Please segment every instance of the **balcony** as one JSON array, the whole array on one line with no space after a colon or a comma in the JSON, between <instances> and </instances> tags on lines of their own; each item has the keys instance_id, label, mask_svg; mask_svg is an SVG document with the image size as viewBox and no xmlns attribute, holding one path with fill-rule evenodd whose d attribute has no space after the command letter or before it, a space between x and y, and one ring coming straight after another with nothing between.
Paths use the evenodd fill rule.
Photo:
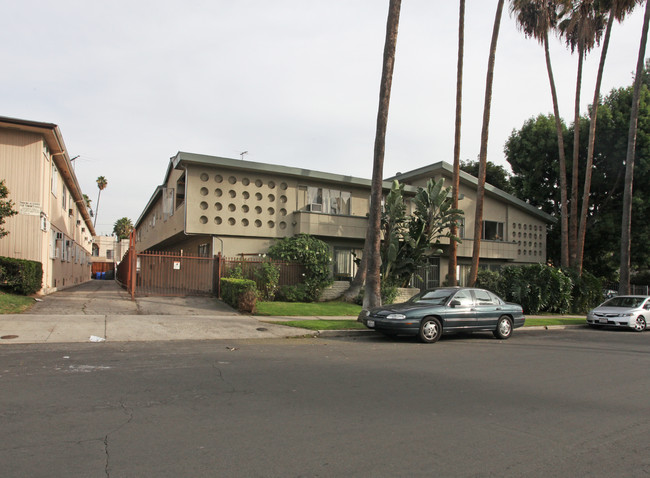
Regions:
<instances>
[{"instance_id":1,"label":"balcony","mask_svg":"<svg viewBox=\"0 0 650 478\"><path fill-rule=\"evenodd\" d=\"M343 215L335 215L306 211L297 211L293 213L293 221L295 224L295 234L303 233L318 236L347 238L365 240L368 221L367 217Z\"/></svg>"}]
</instances>

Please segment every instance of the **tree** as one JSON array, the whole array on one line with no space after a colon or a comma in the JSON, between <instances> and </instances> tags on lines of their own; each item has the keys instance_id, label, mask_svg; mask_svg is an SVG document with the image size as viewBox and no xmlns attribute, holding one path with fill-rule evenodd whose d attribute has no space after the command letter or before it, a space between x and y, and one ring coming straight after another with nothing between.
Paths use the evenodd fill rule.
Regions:
<instances>
[{"instance_id":1,"label":"tree","mask_svg":"<svg viewBox=\"0 0 650 478\"><path fill-rule=\"evenodd\" d=\"M3 226L6 218L16 215L18 212L13 209L14 205L13 200L7 199L10 193L7 187L6 187L4 179L0 181L0 238L4 237L9 234L9 231L6 231Z\"/></svg>"},{"instance_id":2,"label":"tree","mask_svg":"<svg viewBox=\"0 0 650 478\"><path fill-rule=\"evenodd\" d=\"M485 170L485 182L510 194L513 194L513 189L510 183L510 176L507 170L502 166L494 164L490 161L486 161ZM478 161L465 160L460 162L460 169L465 172L474 176L478 177L480 166Z\"/></svg>"},{"instance_id":3,"label":"tree","mask_svg":"<svg viewBox=\"0 0 650 478\"><path fill-rule=\"evenodd\" d=\"M493 77L497 43L504 0L498 0L497 9L494 22L487 69L483 119L482 127L480 151L479 156L479 168L474 228L474 235L473 254L469 280L469 285L472 286L476 281L478 272L482 226L484 199L484 189L486 177L486 169L488 139Z\"/></svg>"},{"instance_id":4,"label":"tree","mask_svg":"<svg viewBox=\"0 0 650 478\"><path fill-rule=\"evenodd\" d=\"M585 235L588 212L594 152L597 116L598 112L598 106L600 99L600 89L606 56L608 48L611 31L614 20L621 22L627 13L630 13L639 0L605 0L604 7L610 6L607 9L608 17L597 75L593 101L591 109L587 159L585 170L585 175L577 245L576 260L576 270L581 273L583 260ZM604 19L605 11L601 11L601 14Z\"/></svg>"},{"instance_id":5,"label":"tree","mask_svg":"<svg viewBox=\"0 0 650 478\"><path fill-rule=\"evenodd\" d=\"M453 178L452 187L452 205L454 209L458 209L459 204L460 168L460 153L461 131L462 103L462 89L463 69L464 47L464 30L465 0L460 0L459 4L459 22L458 45L457 72L456 99L454 148ZM450 286L457 286L457 245L455 241L451 241L449 247L448 280ZM457 237L457 224L454 222L451 226L451 234Z\"/></svg>"},{"instance_id":6,"label":"tree","mask_svg":"<svg viewBox=\"0 0 650 478\"><path fill-rule=\"evenodd\" d=\"M117 220L114 225L113 232L117 237L120 240L129 238L130 234L133 230L133 225L130 219L126 217L124 217Z\"/></svg>"},{"instance_id":7,"label":"tree","mask_svg":"<svg viewBox=\"0 0 650 478\"><path fill-rule=\"evenodd\" d=\"M600 41L604 25L604 18L592 0L574 0L567 9L561 13L566 18L559 23L559 28L572 52L578 51L578 61L574 110L574 124L579 126L580 118L580 100L582 77L584 58ZM575 127L574 131L571 198L570 203L569 230L569 261L571 266L575 266L577 259L578 227L578 181L580 142L579 127Z\"/></svg>"},{"instance_id":8,"label":"tree","mask_svg":"<svg viewBox=\"0 0 650 478\"><path fill-rule=\"evenodd\" d=\"M385 40L376 129L374 151L369 218L369 223L366 237L367 249L363 251L367 261L366 285L363 303L365 309L381 305L380 280L380 246L381 204L383 189L383 167L389 104L395 58L395 53L401 4L401 0L390 0Z\"/></svg>"},{"instance_id":9,"label":"tree","mask_svg":"<svg viewBox=\"0 0 650 478\"><path fill-rule=\"evenodd\" d=\"M103 176L101 176L97 178L96 182L99 190L98 195L97 205L95 211L95 216L94 220L93 227L95 227L97 219L100 197L102 191L106 188L108 183L107 182L106 178Z\"/></svg>"},{"instance_id":10,"label":"tree","mask_svg":"<svg viewBox=\"0 0 650 478\"><path fill-rule=\"evenodd\" d=\"M535 38L544 46L547 71L551 91L557 139L560 185L560 196L561 212L560 216L561 230L561 267L569 267L569 244L568 207L566 165L566 157L563 138L564 129L559 112L559 107L556 87L551 62L548 37L550 31L556 28L560 9L566 9L569 2L565 0L512 0L510 14L515 14L518 27L523 31L525 36Z\"/></svg>"},{"instance_id":11,"label":"tree","mask_svg":"<svg viewBox=\"0 0 650 478\"><path fill-rule=\"evenodd\" d=\"M644 60L650 20L650 1L646 5L634 85L625 164L625 176L621 233L620 272L619 293L628 295L630 287L631 225L633 191L634 159L640 104Z\"/></svg>"}]
</instances>

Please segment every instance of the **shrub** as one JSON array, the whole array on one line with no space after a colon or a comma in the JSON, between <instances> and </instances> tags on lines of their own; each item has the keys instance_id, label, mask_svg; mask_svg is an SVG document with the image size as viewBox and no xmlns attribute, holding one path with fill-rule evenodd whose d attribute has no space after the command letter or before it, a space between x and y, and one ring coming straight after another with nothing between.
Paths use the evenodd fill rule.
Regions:
<instances>
[{"instance_id":1,"label":"shrub","mask_svg":"<svg viewBox=\"0 0 650 478\"><path fill-rule=\"evenodd\" d=\"M246 289L243 293L239 295L237 309L241 312L252 313L254 312L257 298L257 294L254 290Z\"/></svg>"},{"instance_id":2,"label":"shrub","mask_svg":"<svg viewBox=\"0 0 650 478\"><path fill-rule=\"evenodd\" d=\"M232 307L235 308L239 308L239 301L241 296L246 292L250 291L256 295L257 293L255 282L251 280L243 279L221 278L221 296L222 300Z\"/></svg>"},{"instance_id":3,"label":"shrub","mask_svg":"<svg viewBox=\"0 0 650 478\"><path fill-rule=\"evenodd\" d=\"M306 299L310 301L317 301L322 290L333 282L330 277L330 264L331 260L329 246L324 242L314 237L307 234L300 234L298 235L284 238L277 241L274 245L269 248L268 255L275 260L290 261L296 261L302 264L305 268L305 276L303 282L307 291L307 295Z\"/></svg>"},{"instance_id":4,"label":"shrub","mask_svg":"<svg viewBox=\"0 0 650 478\"><path fill-rule=\"evenodd\" d=\"M304 302L308 300L308 292L306 286L303 284L299 284L294 286L286 285L279 287L275 295L275 301L294 302Z\"/></svg>"},{"instance_id":5,"label":"shrub","mask_svg":"<svg viewBox=\"0 0 650 478\"><path fill-rule=\"evenodd\" d=\"M398 294L398 287L395 285L389 284L382 281L380 286L381 298L382 304L386 305L394 303L395 300ZM358 295L354 298L353 303L359 305L363 305L363 300L365 292L365 288L361 288Z\"/></svg>"},{"instance_id":6,"label":"shrub","mask_svg":"<svg viewBox=\"0 0 650 478\"><path fill-rule=\"evenodd\" d=\"M261 295L264 300L273 300L277 291L280 277L280 271L279 267L269 262L262 262L254 274L259 284L261 285L260 290Z\"/></svg>"},{"instance_id":7,"label":"shrub","mask_svg":"<svg viewBox=\"0 0 650 478\"><path fill-rule=\"evenodd\" d=\"M43 272L41 262L3 257L0 257L0 286L10 291L18 294L27 295L32 294L41 289Z\"/></svg>"},{"instance_id":8,"label":"shrub","mask_svg":"<svg viewBox=\"0 0 650 478\"><path fill-rule=\"evenodd\" d=\"M603 298L602 291L602 282L592 274L584 270L580 277L575 270L567 270L566 273L570 276L573 283L571 313L585 313L590 309L601 303Z\"/></svg>"}]
</instances>

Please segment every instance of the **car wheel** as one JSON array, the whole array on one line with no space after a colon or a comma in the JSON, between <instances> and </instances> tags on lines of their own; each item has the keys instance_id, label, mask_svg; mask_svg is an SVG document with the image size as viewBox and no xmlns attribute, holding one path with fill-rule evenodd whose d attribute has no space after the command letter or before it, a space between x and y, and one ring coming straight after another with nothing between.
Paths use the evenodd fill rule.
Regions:
<instances>
[{"instance_id":1,"label":"car wheel","mask_svg":"<svg viewBox=\"0 0 650 478\"><path fill-rule=\"evenodd\" d=\"M434 343L438 341L442 333L442 327L440 321L436 318L430 317L422 320L420 327L418 336L421 341L425 343Z\"/></svg>"},{"instance_id":2,"label":"car wheel","mask_svg":"<svg viewBox=\"0 0 650 478\"><path fill-rule=\"evenodd\" d=\"M510 318L506 316L501 316L498 321L496 330L493 333L496 338L503 340L507 339L511 336L513 328L512 327L512 322Z\"/></svg>"},{"instance_id":3,"label":"car wheel","mask_svg":"<svg viewBox=\"0 0 650 478\"><path fill-rule=\"evenodd\" d=\"M641 332L645 330L646 326L646 322L644 317L642 316L638 316L634 324L634 331Z\"/></svg>"}]
</instances>

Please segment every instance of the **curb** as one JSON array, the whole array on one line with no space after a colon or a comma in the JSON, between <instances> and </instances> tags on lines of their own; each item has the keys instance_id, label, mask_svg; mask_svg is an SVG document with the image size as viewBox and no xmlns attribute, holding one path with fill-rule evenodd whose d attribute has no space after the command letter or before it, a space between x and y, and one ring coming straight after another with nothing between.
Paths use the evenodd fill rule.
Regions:
<instances>
[{"instance_id":1,"label":"curb","mask_svg":"<svg viewBox=\"0 0 650 478\"><path fill-rule=\"evenodd\" d=\"M315 330L313 336L319 338L348 337L362 336L377 332L370 329L364 330ZM578 324L576 325L556 325L523 327L515 330L524 331L562 330L583 328L587 325Z\"/></svg>"}]
</instances>

